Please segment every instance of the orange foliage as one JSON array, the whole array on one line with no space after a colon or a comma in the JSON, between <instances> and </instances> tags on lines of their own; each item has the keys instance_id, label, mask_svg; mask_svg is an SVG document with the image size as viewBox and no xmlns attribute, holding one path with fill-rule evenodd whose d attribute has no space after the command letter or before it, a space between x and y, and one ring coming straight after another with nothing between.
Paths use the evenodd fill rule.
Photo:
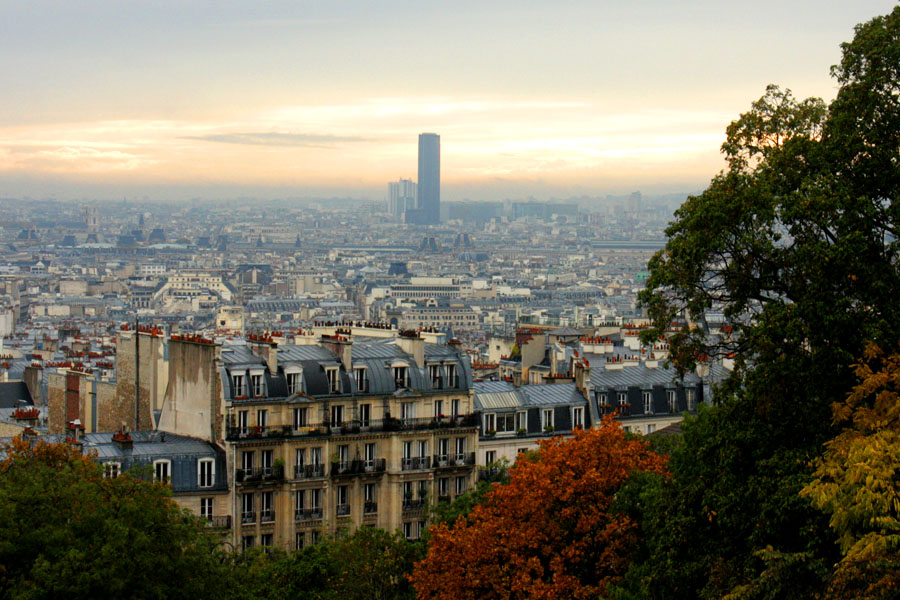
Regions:
<instances>
[{"instance_id":1,"label":"orange foliage","mask_svg":"<svg viewBox=\"0 0 900 600\"><path fill-rule=\"evenodd\" d=\"M636 543L636 525L627 515L610 513L609 509L616 493L633 471L666 472L666 458L649 451L645 442L628 438L610 416L596 430L576 431L574 439L555 438L542 442L538 461L520 458L512 469L509 485L497 485L467 518L460 518L453 526L439 525L431 530L427 557L416 565L411 578L420 600L596 598L625 573Z\"/></svg>"}]
</instances>

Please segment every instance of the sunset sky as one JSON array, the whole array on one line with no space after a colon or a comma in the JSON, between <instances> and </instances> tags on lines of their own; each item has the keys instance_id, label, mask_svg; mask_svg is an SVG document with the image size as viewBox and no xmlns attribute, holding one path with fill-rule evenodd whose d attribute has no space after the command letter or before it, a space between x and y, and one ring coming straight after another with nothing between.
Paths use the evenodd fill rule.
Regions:
<instances>
[{"instance_id":1,"label":"sunset sky","mask_svg":"<svg viewBox=\"0 0 900 600\"><path fill-rule=\"evenodd\" d=\"M0 196L180 199L184 197L347 195L380 199L389 180L416 176L417 135L425 131L441 134L443 199L621 193L639 188L647 193L697 191L722 167L719 149L726 126L773 82L792 89L797 96L834 97L835 85L827 73L840 56L839 43L851 40L855 24L892 10L894 0L729 2L657 0L400 2L381 0L120 2L23 0L0 3Z\"/></svg>"}]
</instances>

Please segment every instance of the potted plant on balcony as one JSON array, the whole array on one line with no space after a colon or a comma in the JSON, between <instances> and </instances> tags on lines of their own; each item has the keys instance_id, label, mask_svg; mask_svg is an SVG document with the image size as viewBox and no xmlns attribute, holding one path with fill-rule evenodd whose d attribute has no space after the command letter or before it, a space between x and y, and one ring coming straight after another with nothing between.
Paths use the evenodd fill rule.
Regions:
<instances>
[{"instance_id":1,"label":"potted plant on balcony","mask_svg":"<svg viewBox=\"0 0 900 600\"><path fill-rule=\"evenodd\" d=\"M544 428L544 432L547 433L552 433L554 430L554 426L552 425L546 425Z\"/></svg>"},{"instance_id":2,"label":"potted plant on balcony","mask_svg":"<svg viewBox=\"0 0 900 600\"><path fill-rule=\"evenodd\" d=\"M494 437L496 434L496 430L494 429L487 429L485 433L487 437Z\"/></svg>"},{"instance_id":3,"label":"potted plant on balcony","mask_svg":"<svg viewBox=\"0 0 900 600\"><path fill-rule=\"evenodd\" d=\"M271 479L279 479L283 477L285 466L285 460L281 458L274 459Z\"/></svg>"}]
</instances>

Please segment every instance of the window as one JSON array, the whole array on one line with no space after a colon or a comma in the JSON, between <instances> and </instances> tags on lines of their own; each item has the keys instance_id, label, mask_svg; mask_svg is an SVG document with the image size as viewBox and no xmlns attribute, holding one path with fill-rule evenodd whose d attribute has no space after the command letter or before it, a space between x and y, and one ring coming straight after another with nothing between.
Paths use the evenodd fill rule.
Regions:
<instances>
[{"instance_id":1,"label":"window","mask_svg":"<svg viewBox=\"0 0 900 600\"><path fill-rule=\"evenodd\" d=\"M414 522L403 522L403 535L407 540L411 540L415 539L414 534Z\"/></svg>"},{"instance_id":2,"label":"window","mask_svg":"<svg viewBox=\"0 0 900 600\"><path fill-rule=\"evenodd\" d=\"M438 478L438 494L439 498L448 498L450 494L449 490L449 486L450 480L448 477Z\"/></svg>"},{"instance_id":3,"label":"window","mask_svg":"<svg viewBox=\"0 0 900 600\"><path fill-rule=\"evenodd\" d=\"M404 505L411 503L413 499L413 482L409 481L405 481L403 484L403 492L402 490L403 497L403 501Z\"/></svg>"},{"instance_id":4,"label":"window","mask_svg":"<svg viewBox=\"0 0 900 600\"><path fill-rule=\"evenodd\" d=\"M458 388L459 384L455 364L446 365L447 378L446 387L451 388Z\"/></svg>"},{"instance_id":5,"label":"window","mask_svg":"<svg viewBox=\"0 0 900 600\"><path fill-rule=\"evenodd\" d=\"M237 415L238 419L237 420L240 435L245 435L248 433L249 423L249 411L245 410L241 410L243 411L238 411Z\"/></svg>"},{"instance_id":6,"label":"window","mask_svg":"<svg viewBox=\"0 0 900 600\"><path fill-rule=\"evenodd\" d=\"M428 440L419 440L417 443L418 452L418 456L423 458L428 456Z\"/></svg>"},{"instance_id":7,"label":"window","mask_svg":"<svg viewBox=\"0 0 900 600\"><path fill-rule=\"evenodd\" d=\"M554 409L542 409L542 425L544 430L550 432L554 430Z\"/></svg>"},{"instance_id":8,"label":"window","mask_svg":"<svg viewBox=\"0 0 900 600\"><path fill-rule=\"evenodd\" d=\"M295 536L295 550L302 550L305 544L305 532L297 532Z\"/></svg>"},{"instance_id":9,"label":"window","mask_svg":"<svg viewBox=\"0 0 900 600\"><path fill-rule=\"evenodd\" d=\"M627 393L625 392L618 392L617 397L618 395L618 405L620 406L624 406L628 405Z\"/></svg>"},{"instance_id":10,"label":"window","mask_svg":"<svg viewBox=\"0 0 900 600\"><path fill-rule=\"evenodd\" d=\"M338 516L345 516L350 514L349 497L349 486L345 485L337 486L336 510Z\"/></svg>"},{"instance_id":11,"label":"window","mask_svg":"<svg viewBox=\"0 0 900 600\"><path fill-rule=\"evenodd\" d=\"M516 430L527 431L527 411L520 411L516 413Z\"/></svg>"},{"instance_id":12,"label":"window","mask_svg":"<svg viewBox=\"0 0 900 600\"><path fill-rule=\"evenodd\" d=\"M366 483L364 486L364 500L367 502L375 502L377 498L376 493L377 489L375 483Z\"/></svg>"},{"instance_id":13,"label":"window","mask_svg":"<svg viewBox=\"0 0 900 600\"><path fill-rule=\"evenodd\" d=\"M451 399L451 416L456 417L460 415L461 403L459 399Z\"/></svg>"},{"instance_id":14,"label":"window","mask_svg":"<svg viewBox=\"0 0 900 600\"><path fill-rule=\"evenodd\" d=\"M235 399L236 398L246 397L247 393L245 386L244 375L240 374L232 375L232 386Z\"/></svg>"},{"instance_id":15,"label":"window","mask_svg":"<svg viewBox=\"0 0 900 600\"><path fill-rule=\"evenodd\" d=\"M305 407L301 408L293 408L293 427L296 431L302 428L308 427L309 423L308 417L309 411L309 407Z\"/></svg>"},{"instance_id":16,"label":"window","mask_svg":"<svg viewBox=\"0 0 900 600\"><path fill-rule=\"evenodd\" d=\"M437 364L432 364L428 366L429 377L431 382L432 388L439 389L443 388L443 383L442 370L441 365Z\"/></svg>"},{"instance_id":17,"label":"window","mask_svg":"<svg viewBox=\"0 0 900 600\"><path fill-rule=\"evenodd\" d=\"M578 429L582 429L584 426L584 407L573 407L572 412L572 418L573 428Z\"/></svg>"},{"instance_id":18,"label":"window","mask_svg":"<svg viewBox=\"0 0 900 600\"><path fill-rule=\"evenodd\" d=\"M251 493L246 493L241 495L241 520L242 524L255 523L254 502L254 495Z\"/></svg>"},{"instance_id":19,"label":"window","mask_svg":"<svg viewBox=\"0 0 900 600\"><path fill-rule=\"evenodd\" d=\"M170 481L171 465L171 461L166 459L167 460L160 460L154 461L154 480L158 482L167 483Z\"/></svg>"},{"instance_id":20,"label":"window","mask_svg":"<svg viewBox=\"0 0 900 600\"><path fill-rule=\"evenodd\" d=\"M254 397L262 397L264 394L264 380L262 374L251 374L250 378L251 382L252 392Z\"/></svg>"},{"instance_id":21,"label":"window","mask_svg":"<svg viewBox=\"0 0 900 600\"><path fill-rule=\"evenodd\" d=\"M408 367L404 366L393 366L393 376L395 383L396 388L400 389L408 387L407 383L408 381L407 377L408 375Z\"/></svg>"},{"instance_id":22,"label":"window","mask_svg":"<svg viewBox=\"0 0 900 600\"><path fill-rule=\"evenodd\" d=\"M361 427L366 427L370 426L371 412L371 404L359 404L359 421Z\"/></svg>"},{"instance_id":23,"label":"window","mask_svg":"<svg viewBox=\"0 0 900 600\"><path fill-rule=\"evenodd\" d=\"M483 417L484 421L484 429L485 433L496 432L495 413L485 413Z\"/></svg>"},{"instance_id":24,"label":"window","mask_svg":"<svg viewBox=\"0 0 900 600\"><path fill-rule=\"evenodd\" d=\"M262 534L260 538L261 542L260 543L261 547L266 548L270 548L273 546L273 542L274 534L270 533Z\"/></svg>"},{"instance_id":25,"label":"window","mask_svg":"<svg viewBox=\"0 0 900 600\"><path fill-rule=\"evenodd\" d=\"M331 408L331 425L334 427L341 426L344 421L344 406L340 405L332 405Z\"/></svg>"},{"instance_id":26,"label":"window","mask_svg":"<svg viewBox=\"0 0 900 600\"><path fill-rule=\"evenodd\" d=\"M366 368L362 367L354 368L354 378L357 390L360 392L368 392L368 381L366 375Z\"/></svg>"},{"instance_id":27,"label":"window","mask_svg":"<svg viewBox=\"0 0 900 600\"><path fill-rule=\"evenodd\" d=\"M322 464L322 447L314 447L310 449L310 464L314 465L318 465Z\"/></svg>"},{"instance_id":28,"label":"window","mask_svg":"<svg viewBox=\"0 0 900 600\"><path fill-rule=\"evenodd\" d=\"M329 367L325 369L329 385L329 393L340 393L340 387L339 372L337 367Z\"/></svg>"},{"instance_id":29,"label":"window","mask_svg":"<svg viewBox=\"0 0 900 600\"><path fill-rule=\"evenodd\" d=\"M415 403L411 402L405 402L400 404L401 414L401 419L405 422L411 420L415 418Z\"/></svg>"},{"instance_id":30,"label":"window","mask_svg":"<svg viewBox=\"0 0 900 600\"><path fill-rule=\"evenodd\" d=\"M292 373L287 373L286 377L288 392L289 395L300 393L302 390L302 373L298 372L294 372Z\"/></svg>"},{"instance_id":31,"label":"window","mask_svg":"<svg viewBox=\"0 0 900 600\"><path fill-rule=\"evenodd\" d=\"M643 406L644 414L653 414L652 391L643 391L642 394Z\"/></svg>"},{"instance_id":32,"label":"window","mask_svg":"<svg viewBox=\"0 0 900 600\"><path fill-rule=\"evenodd\" d=\"M305 490L300 489L295 492L295 513L298 518L302 518L305 507L305 500L306 494Z\"/></svg>"},{"instance_id":33,"label":"window","mask_svg":"<svg viewBox=\"0 0 900 600\"><path fill-rule=\"evenodd\" d=\"M440 461L447 461L449 453L449 438L439 438L437 447L438 459Z\"/></svg>"},{"instance_id":34,"label":"window","mask_svg":"<svg viewBox=\"0 0 900 600\"><path fill-rule=\"evenodd\" d=\"M505 413L497 415L496 431L499 433L510 433L515 432L514 421L515 417L514 413Z\"/></svg>"},{"instance_id":35,"label":"window","mask_svg":"<svg viewBox=\"0 0 900 600\"><path fill-rule=\"evenodd\" d=\"M200 513L201 517L210 520L213 518L213 498L210 497L200 498Z\"/></svg>"},{"instance_id":36,"label":"window","mask_svg":"<svg viewBox=\"0 0 900 600\"><path fill-rule=\"evenodd\" d=\"M403 471L411 468L412 462L412 441L403 441L401 444L401 453L402 463L401 467Z\"/></svg>"},{"instance_id":37,"label":"window","mask_svg":"<svg viewBox=\"0 0 900 600\"><path fill-rule=\"evenodd\" d=\"M349 461L349 445L339 445L337 450L337 456L340 468L347 468Z\"/></svg>"},{"instance_id":38,"label":"window","mask_svg":"<svg viewBox=\"0 0 900 600\"><path fill-rule=\"evenodd\" d=\"M242 550L246 550L254 546L254 540L255 540L254 536L242 536Z\"/></svg>"},{"instance_id":39,"label":"window","mask_svg":"<svg viewBox=\"0 0 900 600\"><path fill-rule=\"evenodd\" d=\"M467 485L466 476L461 476L456 478L455 493L458 497L466 492Z\"/></svg>"},{"instance_id":40,"label":"window","mask_svg":"<svg viewBox=\"0 0 900 600\"><path fill-rule=\"evenodd\" d=\"M647 427L647 433L649 434L654 432L656 427L656 425L654 424L648 424Z\"/></svg>"},{"instance_id":41,"label":"window","mask_svg":"<svg viewBox=\"0 0 900 600\"><path fill-rule=\"evenodd\" d=\"M455 456L454 458L456 462L461 464L465 460L466 446L466 437L459 437L455 439Z\"/></svg>"},{"instance_id":42,"label":"window","mask_svg":"<svg viewBox=\"0 0 900 600\"><path fill-rule=\"evenodd\" d=\"M366 443L364 447L364 453L365 469L371 469L375 467L376 459L376 454L377 448L376 443Z\"/></svg>"},{"instance_id":43,"label":"window","mask_svg":"<svg viewBox=\"0 0 900 600\"><path fill-rule=\"evenodd\" d=\"M247 473L253 469L254 457L254 451L242 451L242 468L246 475Z\"/></svg>"},{"instance_id":44,"label":"window","mask_svg":"<svg viewBox=\"0 0 900 600\"><path fill-rule=\"evenodd\" d=\"M313 530L309 532L310 538L310 544L315 545L313 544L317 544L320 540L320 532L316 530Z\"/></svg>"},{"instance_id":45,"label":"window","mask_svg":"<svg viewBox=\"0 0 900 600\"><path fill-rule=\"evenodd\" d=\"M687 410L692 412L696 409L695 402L695 389L685 389L685 395L687 406Z\"/></svg>"},{"instance_id":46,"label":"window","mask_svg":"<svg viewBox=\"0 0 900 600\"><path fill-rule=\"evenodd\" d=\"M120 463L116 462L105 462L104 465L104 477L113 479L118 477L120 473L121 468Z\"/></svg>"},{"instance_id":47,"label":"window","mask_svg":"<svg viewBox=\"0 0 900 600\"><path fill-rule=\"evenodd\" d=\"M262 522L271 522L275 520L274 501L274 492L270 491L260 493L260 516Z\"/></svg>"},{"instance_id":48,"label":"window","mask_svg":"<svg viewBox=\"0 0 900 600\"><path fill-rule=\"evenodd\" d=\"M597 396L598 400L598 404L601 406L608 406L608 397L607 393L603 392L605 393L599 393Z\"/></svg>"},{"instance_id":49,"label":"window","mask_svg":"<svg viewBox=\"0 0 900 600\"><path fill-rule=\"evenodd\" d=\"M267 427L268 419L268 411L264 409L258 409L257 412L257 425L263 429Z\"/></svg>"},{"instance_id":50,"label":"window","mask_svg":"<svg viewBox=\"0 0 900 600\"><path fill-rule=\"evenodd\" d=\"M666 392L668 408L670 413L677 413L677 407L676 394L675 390L667 390Z\"/></svg>"},{"instance_id":51,"label":"window","mask_svg":"<svg viewBox=\"0 0 900 600\"><path fill-rule=\"evenodd\" d=\"M214 483L215 467L215 461L212 459L200 459L198 462L198 486L204 488L213 487Z\"/></svg>"},{"instance_id":52,"label":"window","mask_svg":"<svg viewBox=\"0 0 900 600\"><path fill-rule=\"evenodd\" d=\"M309 505L310 510L316 511L321 510L322 488L317 488L309 491L310 492Z\"/></svg>"},{"instance_id":53,"label":"window","mask_svg":"<svg viewBox=\"0 0 900 600\"><path fill-rule=\"evenodd\" d=\"M274 451L270 449L271 450L264 450L260 451L261 457L260 465L262 469L264 474L268 475L271 474L272 469L274 461Z\"/></svg>"},{"instance_id":54,"label":"window","mask_svg":"<svg viewBox=\"0 0 900 600\"><path fill-rule=\"evenodd\" d=\"M496 455L496 451L492 450L493 451L487 451L485 454L485 465L489 465L497 461Z\"/></svg>"},{"instance_id":55,"label":"window","mask_svg":"<svg viewBox=\"0 0 900 600\"><path fill-rule=\"evenodd\" d=\"M434 417L438 418L444 416L443 407L443 400L434 400Z\"/></svg>"}]
</instances>

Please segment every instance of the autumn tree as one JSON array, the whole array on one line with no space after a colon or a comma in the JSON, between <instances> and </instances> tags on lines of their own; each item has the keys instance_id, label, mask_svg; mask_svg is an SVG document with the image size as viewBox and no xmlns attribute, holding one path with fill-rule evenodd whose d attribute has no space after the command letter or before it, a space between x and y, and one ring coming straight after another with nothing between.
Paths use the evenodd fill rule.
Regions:
<instances>
[{"instance_id":1,"label":"autumn tree","mask_svg":"<svg viewBox=\"0 0 900 600\"><path fill-rule=\"evenodd\" d=\"M830 517L829 525L837 535L842 554L829 589L829 596L835 598L895 598L900 591L900 353L887 356L874 344L867 348L865 359L856 369L860 382L848 397L833 404L834 420L845 428L827 446L825 453L816 463L815 479L801 492Z\"/></svg>"},{"instance_id":2,"label":"autumn tree","mask_svg":"<svg viewBox=\"0 0 900 600\"><path fill-rule=\"evenodd\" d=\"M611 418L606 418L598 429L576 432L573 439L556 438L542 442L537 460L519 460L511 470L508 485L496 485L466 518L460 518L453 525L440 524L431 529L427 557L416 565L412 578L420 599L561 598L595 598L624 573L635 545L635 524L627 514L610 512L610 506L623 483L635 472L664 473L665 459L649 451L644 441L628 438Z\"/></svg>"},{"instance_id":3,"label":"autumn tree","mask_svg":"<svg viewBox=\"0 0 900 600\"><path fill-rule=\"evenodd\" d=\"M124 474L114 479L103 478L100 465L68 445L16 439L0 448L0 598L198 598L218 596L222 591L225 573L215 538L208 537L198 519L178 507L171 499L169 487Z\"/></svg>"}]
</instances>

